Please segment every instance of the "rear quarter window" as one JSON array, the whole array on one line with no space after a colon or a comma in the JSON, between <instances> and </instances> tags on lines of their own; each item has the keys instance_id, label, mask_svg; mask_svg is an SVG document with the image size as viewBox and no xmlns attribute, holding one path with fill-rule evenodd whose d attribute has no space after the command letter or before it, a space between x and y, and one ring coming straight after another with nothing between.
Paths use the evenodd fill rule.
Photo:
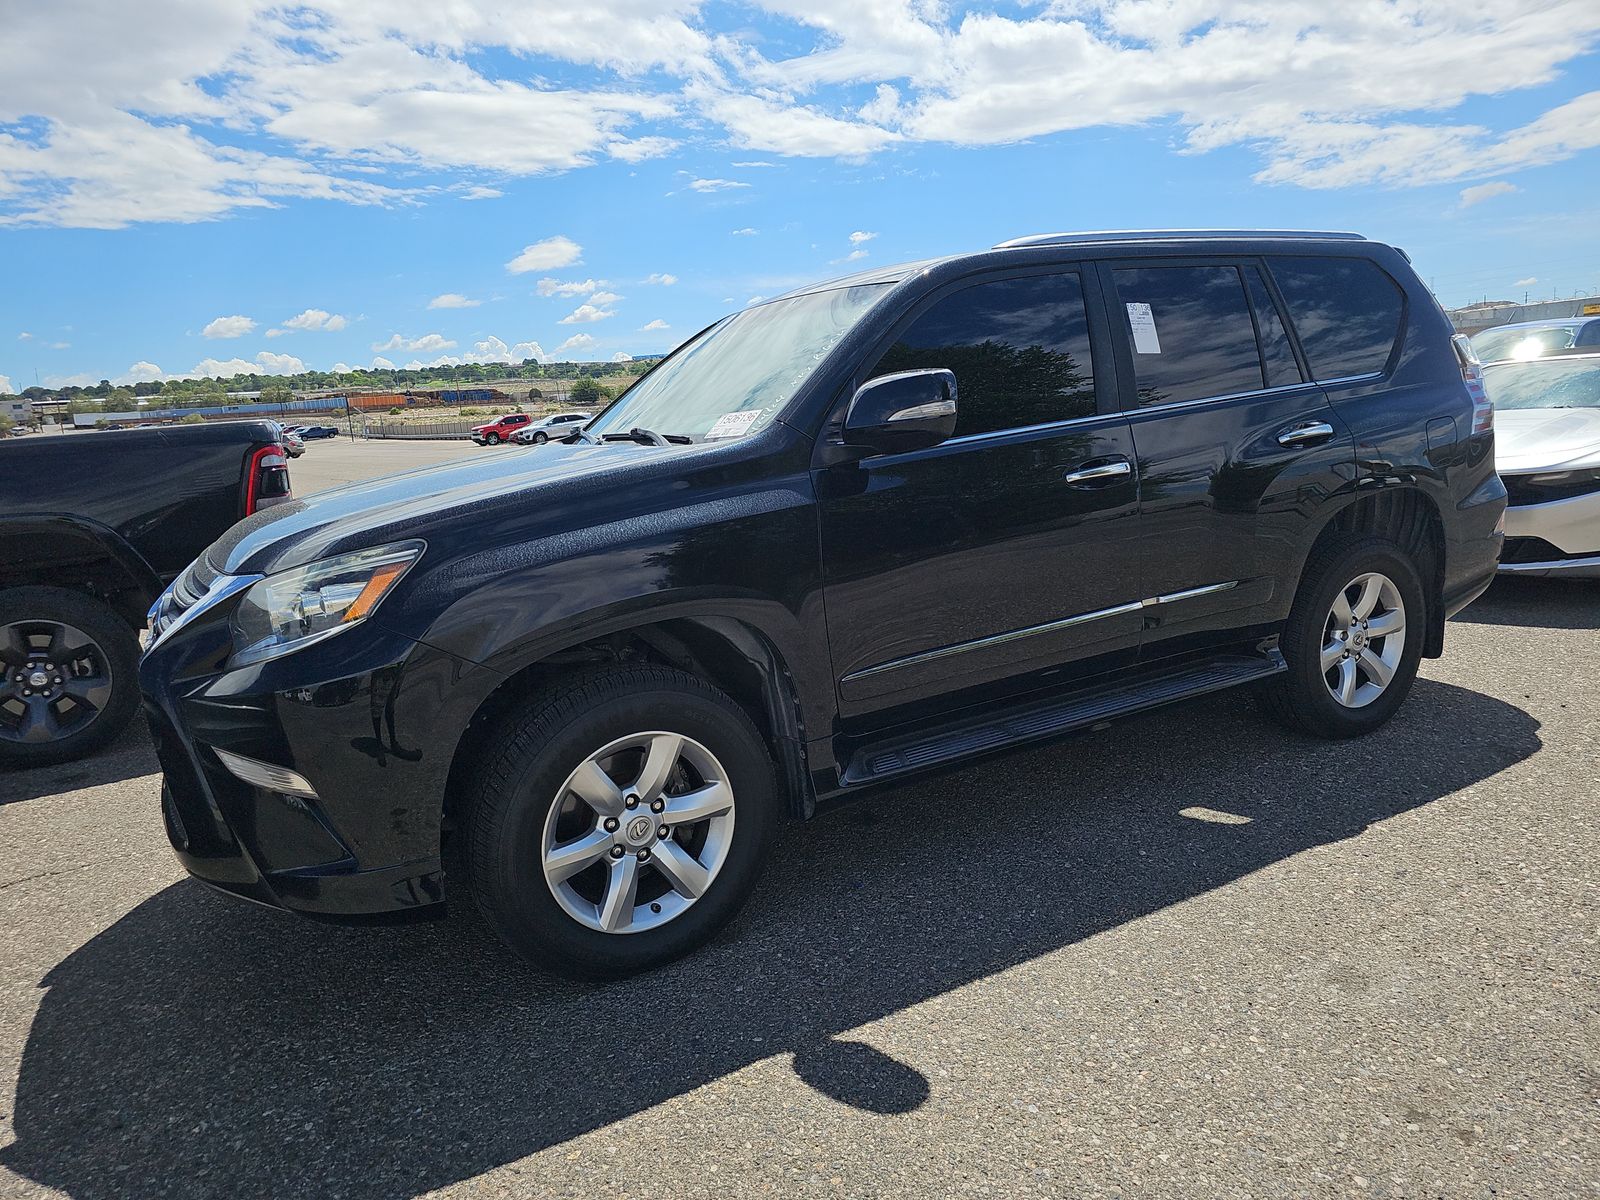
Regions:
<instances>
[{"instance_id":1,"label":"rear quarter window","mask_svg":"<svg viewBox=\"0 0 1600 1200\"><path fill-rule=\"evenodd\" d=\"M1269 259L1270 268L1284 298L1314 378L1324 380L1382 372L1386 368L1402 331L1405 301L1399 286L1373 262L1357 258L1286 257Z\"/></svg>"}]
</instances>

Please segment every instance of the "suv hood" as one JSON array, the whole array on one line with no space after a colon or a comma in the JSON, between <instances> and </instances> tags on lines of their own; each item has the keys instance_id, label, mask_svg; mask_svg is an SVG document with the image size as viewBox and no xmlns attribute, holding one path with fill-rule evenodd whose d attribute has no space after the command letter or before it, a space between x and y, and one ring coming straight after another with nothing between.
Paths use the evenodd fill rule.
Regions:
<instances>
[{"instance_id":1,"label":"suv hood","mask_svg":"<svg viewBox=\"0 0 1600 1200\"><path fill-rule=\"evenodd\" d=\"M1499 410L1495 411L1496 463L1498 472L1512 474L1559 469L1577 469L1600 465L1600 409L1592 408Z\"/></svg>"},{"instance_id":2,"label":"suv hood","mask_svg":"<svg viewBox=\"0 0 1600 1200\"><path fill-rule=\"evenodd\" d=\"M337 553L414 537L425 538L443 522L465 521L504 527L506 538L526 539L531 534L526 522L516 520L558 484L614 472L621 484L694 447L667 450L622 443L551 445L538 454L505 454L468 459L349 485L267 509L239 523L205 552L208 567L222 574L266 574L294 567Z\"/></svg>"}]
</instances>

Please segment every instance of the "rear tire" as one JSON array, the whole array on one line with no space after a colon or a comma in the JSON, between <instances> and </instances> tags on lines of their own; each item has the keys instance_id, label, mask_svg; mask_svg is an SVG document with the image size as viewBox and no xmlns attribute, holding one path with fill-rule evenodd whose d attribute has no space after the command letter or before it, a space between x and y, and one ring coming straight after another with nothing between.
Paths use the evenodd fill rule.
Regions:
<instances>
[{"instance_id":1,"label":"rear tire","mask_svg":"<svg viewBox=\"0 0 1600 1200\"><path fill-rule=\"evenodd\" d=\"M635 665L577 678L504 717L491 752L469 786L461 861L474 904L490 928L520 957L560 974L582 978L614 978L650 969L700 947L731 919L751 894L781 819L774 769L767 747L745 713L726 695L683 671ZM725 801L725 809L692 821L697 810L709 812Z\"/></svg>"},{"instance_id":2,"label":"rear tire","mask_svg":"<svg viewBox=\"0 0 1600 1200\"><path fill-rule=\"evenodd\" d=\"M1289 727L1316 737L1339 739L1364 735L1387 723L1408 695L1418 671L1427 622L1426 597L1417 568L1409 555L1392 540L1354 532L1329 540L1308 562L1279 643L1289 668L1261 691L1264 710Z\"/></svg>"},{"instance_id":3,"label":"rear tire","mask_svg":"<svg viewBox=\"0 0 1600 1200\"><path fill-rule=\"evenodd\" d=\"M107 745L125 729L138 708L137 634L103 602L81 593L52 587L24 587L0 590L0 767L30 767L79 758Z\"/></svg>"}]
</instances>

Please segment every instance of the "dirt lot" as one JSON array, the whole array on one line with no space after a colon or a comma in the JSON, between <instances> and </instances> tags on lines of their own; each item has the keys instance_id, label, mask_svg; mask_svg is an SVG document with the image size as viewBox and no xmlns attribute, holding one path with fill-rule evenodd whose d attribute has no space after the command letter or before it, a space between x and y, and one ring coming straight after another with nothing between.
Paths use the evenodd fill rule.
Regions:
<instances>
[{"instance_id":1,"label":"dirt lot","mask_svg":"<svg viewBox=\"0 0 1600 1200\"><path fill-rule=\"evenodd\" d=\"M1291 737L1258 718L1244 694L1168 709L1090 736L901 787L788 832L749 912L705 952L639 980L598 987L558 983L526 969L459 922L356 929L318 925L226 900L183 878L162 833L154 758L140 729L94 760L0 778L0 1196L719 1196L737 1194L946 1196L1578 1196L1600 1191L1600 588L1524 581L1502 584L1450 626L1446 659L1429 663L1401 716L1374 737L1336 745ZM294 470L300 493L421 458L524 452L445 444L350 446L315 444Z\"/></svg>"}]
</instances>

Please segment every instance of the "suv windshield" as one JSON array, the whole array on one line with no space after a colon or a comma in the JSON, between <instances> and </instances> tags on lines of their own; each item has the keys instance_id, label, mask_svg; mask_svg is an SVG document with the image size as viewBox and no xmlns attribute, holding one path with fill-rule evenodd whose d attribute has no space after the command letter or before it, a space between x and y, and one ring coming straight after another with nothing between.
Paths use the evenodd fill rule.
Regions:
<instances>
[{"instance_id":1,"label":"suv windshield","mask_svg":"<svg viewBox=\"0 0 1600 1200\"><path fill-rule=\"evenodd\" d=\"M1579 325L1544 326L1532 329L1512 327L1485 330L1471 337L1470 342L1479 360L1486 363L1507 360L1528 360L1572 348L1575 344Z\"/></svg>"},{"instance_id":2,"label":"suv windshield","mask_svg":"<svg viewBox=\"0 0 1600 1200\"><path fill-rule=\"evenodd\" d=\"M819 363L868 310L891 289L892 284L875 284L822 291L748 308L716 324L674 354L634 385L587 428L595 436L641 428L665 435L686 435L698 441L738 437L762 429L785 407Z\"/></svg>"},{"instance_id":3,"label":"suv windshield","mask_svg":"<svg viewBox=\"0 0 1600 1200\"><path fill-rule=\"evenodd\" d=\"M1544 360L1535 362L1491 364L1484 369L1484 384L1496 408L1509 410L1539 408L1600 408L1600 358L1587 357Z\"/></svg>"}]
</instances>

